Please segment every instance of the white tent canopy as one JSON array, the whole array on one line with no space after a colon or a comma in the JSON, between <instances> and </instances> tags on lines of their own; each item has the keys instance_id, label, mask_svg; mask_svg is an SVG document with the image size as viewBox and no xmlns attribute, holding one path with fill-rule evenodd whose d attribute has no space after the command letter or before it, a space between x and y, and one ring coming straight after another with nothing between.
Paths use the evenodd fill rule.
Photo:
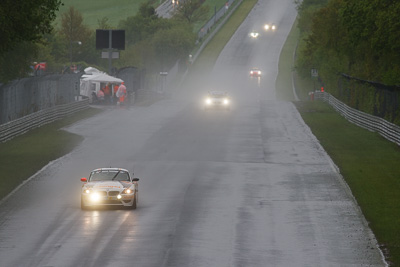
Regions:
<instances>
[{"instance_id":1,"label":"white tent canopy","mask_svg":"<svg viewBox=\"0 0 400 267\"><path fill-rule=\"evenodd\" d=\"M119 84L123 82L123 80L108 75L104 73L99 73L101 74L95 74L85 77L82 81L98 82L107 83L119 83Z\"/></svg>"},{"instance_id":2,"label":"white tent canopy","mask_svg":"<svg viewBox=\"0 0 400 267\"><path fill-rule=\"evenodd\" d=\"M85 74L90 74L103 73L101 72L97 69L93 67L88 67L84 69Z\"/></svg>"},{"instance_id":3,"label":"white tent canopy","mask_svg":"<svg viewBox=\"0 0 400 267\"><path fill-rule=\"evenodd\" d=\"M101 72L94 68L89 67L85 69L85 73L88 73L83 75L82 76L80 82L80 95L84 96L89 97L90 102L92 102L92 95L93 91L96 95L100 89L102 85L100 84L105 84L109 83L114 85L121 84L124 80L109 75L103 72Z\"/></svg>"}]
</instances>

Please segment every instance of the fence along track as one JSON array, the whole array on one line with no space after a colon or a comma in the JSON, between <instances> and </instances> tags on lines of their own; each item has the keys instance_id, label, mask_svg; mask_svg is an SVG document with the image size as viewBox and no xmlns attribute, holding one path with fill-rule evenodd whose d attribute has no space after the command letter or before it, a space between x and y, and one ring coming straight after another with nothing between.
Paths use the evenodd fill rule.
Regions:
<instances>
[{"instance_id":1,"label":"fence along track","mask_svg":"<svg viewBox=\"0 0 400 267\"><path fill-rule=\"evenodd\" d=\"M8 122L4 124L0 125L0 142L4 142L9 140L17 136L25 133L31 130L52 122L62 118L73 113L89 108L89 99L85 99L79 101L66 104L60 105L50 108L41 110L18 119Z\"/></svg>"},{"instance_id":2,"label":"fence along track","mask_svg":"<svg viewBox=\"0 0 400 267\"><path fill-rule=\"evenodd\" d=\"M338 100L330 94L326 92L316 92L314 96L316 99L321 100L328 103L337 111L344 117L349 121L359 126L374 132L377 132L385 138L390 141L400 145L400 127L383 119L379 117L368 114L350 107Z\"/></svg>"}]
</instances>

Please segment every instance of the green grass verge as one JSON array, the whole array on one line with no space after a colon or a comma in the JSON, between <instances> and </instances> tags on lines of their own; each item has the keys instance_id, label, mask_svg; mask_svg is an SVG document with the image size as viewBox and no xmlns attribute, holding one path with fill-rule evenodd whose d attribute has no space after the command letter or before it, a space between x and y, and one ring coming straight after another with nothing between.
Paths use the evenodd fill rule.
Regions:
<instances>
[{"instance_id":1,"label":"green grass verge","mask_svg":"<svg viewBox=\"0 0 400 267\"><path fill-rule=\"evenodd\" d=\"M293 55L296 48L299 36L299 31L297 27L297 19L292 28L282 49L278 66L278 70L279 70L275 85L276 91L276 95L277 99L287 101L291 101L295 100L292 87L292 71L294 70Z\"/></svg>"},{"instance_id":2,"label":"green grass verge","mask_svg":"<svg viewBox=\"0 0 400 267\"><path fill-rule=\"evenodd\" d=\"M382 248L387 260L394 266L400 266L400 147L377 134L359 127L349 122L326 103L318 101L303 101L294 103L305 121L321 144L339 168L345 180L349 186L373 232ZM292 89L291 78L293 62L293 53L297 43L296 39L299 35L297 29L292 29L280 56L279 71L276 85L278 97L283 100L292 100ZM308 99L308 91L313 91L313 80L309 79L303 79L295 75L297 91L300 99Z\"/></svg>"},{"instance_id":3,"label":"green grass verge","mask_svg":"<svg viewBox=\"0 0 400 267\"><path fill-rule=\"evenodd\" d=\"M57 13L57 18L55 22L59 25L61 24L61 14L65 13L70 7L73 7L79 11L82 15L84 20L83 23L92 29L96 29L98 25L98 20L99 20L107 16L108 22L112 27L117 27L120 21L136 14L141 4L147 2L156 2L153 0L111 0L88 0L84 1L78 0L69 0L67 1L63 1L64 5L59 8L61 9Z\"/></svg>"},{"instance_id":4,"label":"green grass verge","mask_svg":"<svg viewBox=\"0 0 400 267\"><path fill-rule=\"evenodd\" d=\"M292 28L283 47L280 55L279 66L278 65L279 71L276 81L276 96L278 100L289 101L294 101L295 99L293 91L292 80L292 74L295 81L296 91L299 100L309 100L309 92L314 91L320 88L320 84L318 81L310 79L304 79L299 76L295 71L294 55L294 51L301 49L299 41L300 36L300 32L297 26L299 22L296 20L292 27Z\"/></svg>"},{"instance_id":5,"label":"green grass verge","mask_svg":"<svg viewBox=\"0 0 400 267\"><path fill-rule=\"evenodd\" d=\"M65 118L32 130L27 133L16 137L6 142L0 144L0 171L1 175L0 184L0 200L4 197L25 180L34 174L50 162L68 153L84 139L80 136L61 130L61 128L80 120L94 115L100 112L100 109L90 108L74 114Z\"/></svg>"}]
</instances>

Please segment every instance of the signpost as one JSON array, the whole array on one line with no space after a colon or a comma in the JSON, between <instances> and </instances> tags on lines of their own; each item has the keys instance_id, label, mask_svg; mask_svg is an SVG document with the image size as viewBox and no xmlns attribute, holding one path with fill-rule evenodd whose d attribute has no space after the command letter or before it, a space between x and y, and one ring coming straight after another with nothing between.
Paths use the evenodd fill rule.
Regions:
<instances>
[{"instance_id":1,"label":"signpost","mask_svg":"<svg viewBox=\"0 0 400 267\"><path fill-rule=\"evenodd\" d=\"M318 76L318 70L314 68L312 69L311 70L311 77L313 78L317 78Z\"/></svg>"},{"instance_id":2,"label":"signpost","mask_svg":"<svg viewBox=\"0 0 400 267\"><path fill-rule=\"evenodd\" d=\"M119 52L114 50L125 50L125 30L108 30L96 29L96 49L105 49L108 51L102 53L102 58L108 58L109 64L109 69L108 71L111 75L112 65L112 58L119 58Z\"/></svg>"}]
</instances>

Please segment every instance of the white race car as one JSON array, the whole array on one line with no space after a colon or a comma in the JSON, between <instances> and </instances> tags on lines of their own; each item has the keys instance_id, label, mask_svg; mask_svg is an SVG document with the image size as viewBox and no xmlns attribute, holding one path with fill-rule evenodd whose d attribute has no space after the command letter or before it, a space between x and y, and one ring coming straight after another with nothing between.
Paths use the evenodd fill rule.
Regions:
<instances>
[{"instance_id":1,"label":"white race car","mask_svg":"<svg viewBox=\"0 0 400 267\"><path fill-rule=\"evenodd\" d=\"M209 91L205 99L204 100L204 109L215 109L220 108L228 110L230 109L231 103L230 99L227 93L228 92L218 91Z\"/></svg>"},{"instance_id":2,"label":"white race car","mask_svg":"<svg viewBox=\"0 0 400 267\"><path fill-rule=\"evenodd\" d=\"M83 181L81 196L81 209L85 210L89 207L98 206L124 206L136 209L138 201L138 184L139 178L132 178L130 175L128 170L119 168L100 168L91 171L89 178L81 178L82 183Z\"/></svg>"},{"instance_id":3,"label":"white race car","mask_svg":"<svg viewBox=\"0 0 400 267\"><path fill-rule=\"evenodd\" d=\"M276 29L276 25L274 24L266 24L265 23L264 28L266 31L272 30L270 31L275 31Z\"/></svg>"},{"instance_id":4,"label":"white race car","mask_svg":"<svg viewBox=\"0 0 400 267\"><path fill-rule=\"evenodd\" d=\"M249 36L253 38L254 39L256 39L259 35L259 33L258 32L253 30L254 31L250 32Z\"/></svg>"}]
</instances>

